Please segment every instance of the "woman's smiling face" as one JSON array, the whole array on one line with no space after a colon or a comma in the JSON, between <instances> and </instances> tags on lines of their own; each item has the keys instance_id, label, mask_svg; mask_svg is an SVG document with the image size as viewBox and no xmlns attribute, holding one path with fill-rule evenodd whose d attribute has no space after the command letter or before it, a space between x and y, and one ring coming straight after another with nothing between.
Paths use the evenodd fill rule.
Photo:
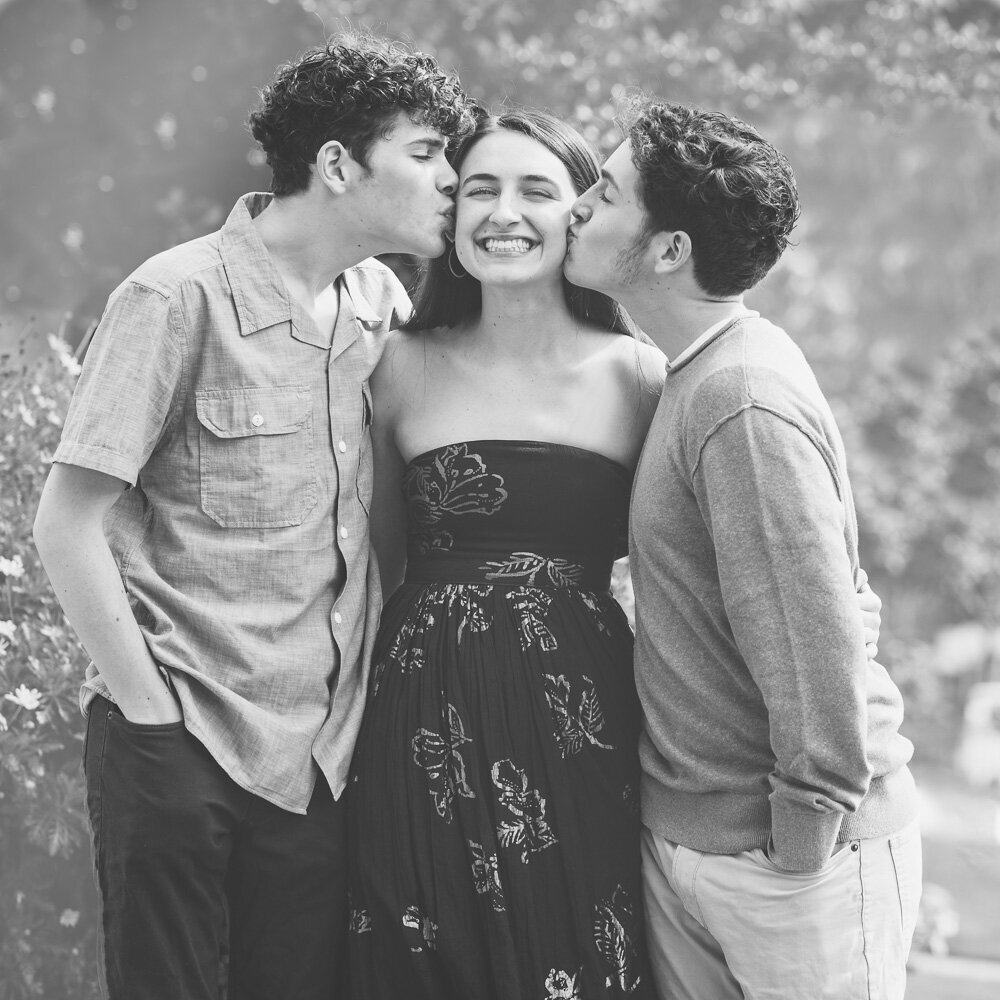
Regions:
<instances>
[{"instance_id":1,"label":"woman's smiling face","mask_svg":"<svg viewBox=\"0 0 1000 1000\"><path fill-rule=\"evenodd\" d=\"M455 242L457 257L466 270L483 284L490 285L561 281L570 207L577 195L565 164L541 143L518 132L503 130L479 138L461 165L457 196Z\"/></svg>"}]
</instances>

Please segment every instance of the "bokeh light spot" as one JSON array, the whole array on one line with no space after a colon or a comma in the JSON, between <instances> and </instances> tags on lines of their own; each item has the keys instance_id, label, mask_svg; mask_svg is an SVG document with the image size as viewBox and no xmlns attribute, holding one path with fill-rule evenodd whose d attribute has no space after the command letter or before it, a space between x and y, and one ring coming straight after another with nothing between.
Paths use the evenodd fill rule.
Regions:
<instances>
[{"instance_id":1,"label":"bokeh light spot","mask_svg":"<svg viewBox=\"0 0 1000 1000\"><path fill-rule=\"evenodd\" d=\"M79 251L82 247L84 240L84 234L82 228L76 224L71 224L63 233L61 237L61 241L68 251L72 252Z\"/></svg>"}]
</instances>

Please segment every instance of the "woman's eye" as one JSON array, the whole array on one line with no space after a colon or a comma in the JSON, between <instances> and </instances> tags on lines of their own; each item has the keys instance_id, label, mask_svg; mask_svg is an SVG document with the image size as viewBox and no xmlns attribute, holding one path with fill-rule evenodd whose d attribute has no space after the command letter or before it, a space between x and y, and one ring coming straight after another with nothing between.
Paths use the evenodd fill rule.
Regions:
<instances>
[{"instance_id":1,"label":"woman's eye","mask_svg":"<svg viewBox=\"0 0 1000 1000\"><path fill-rule=\"evenodd\" d=\"M547 199L551 199L553 196L550 192L540 189L534 189L523 192L526 197L538 197Z\"/></svg>"},{"instance_id":2,"label":"woman's eye","mask_svg":"<svg viewBox=\"0 0 1000 1000\"><path fill-rule=\"evenodd\" d=\"M465 192L466 196L493 195L495 194L495 190L487 187L479 187L470 189Z\"/></svg>"}]
</instances>

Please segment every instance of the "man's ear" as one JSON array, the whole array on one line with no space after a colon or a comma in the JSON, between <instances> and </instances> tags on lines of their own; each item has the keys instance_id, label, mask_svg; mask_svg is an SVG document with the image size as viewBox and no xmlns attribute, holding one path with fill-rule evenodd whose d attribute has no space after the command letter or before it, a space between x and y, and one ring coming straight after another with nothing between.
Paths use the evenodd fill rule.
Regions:
<instances>
[{"instance_id":1,"label":"man's ear","mask_svg":"<svg viewBox=\"0 0 1000 1000\"><path fill-rule=\"evenodd\" d=\"M351 167L356 165L347 148L337 140L330 140L320 147L317 153L315 163L320 182L335 194L340 194L344 192L349 184L352 174Z\"/></svg>"},{"instance_id":2,"label":"man's ear","mask_svg":"<svg viewBox=\"0 0 1000 1000\"><path fill-rule=\"evenodd\" d=\"M655 272L663 274L677 272L691 257L691 239L685 231L676 231L672 232L660 231L653 236L650 242L650 248L653 258Z\"/></svg>"}]
</instances>

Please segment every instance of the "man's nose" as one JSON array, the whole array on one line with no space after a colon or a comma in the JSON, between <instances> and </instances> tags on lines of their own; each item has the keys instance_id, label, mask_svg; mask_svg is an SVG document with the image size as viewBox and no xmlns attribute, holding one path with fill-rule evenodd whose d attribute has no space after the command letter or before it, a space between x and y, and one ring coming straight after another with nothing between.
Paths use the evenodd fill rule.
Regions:
<instances>
[{"instance_id":1,"label":"man's nose","mask_svg":"<svg viewBox=\"0 0 1000 1000\"><path fill-rule=\"evenodd\" d=\"M571 207L570 212L573 222L580 222L585 223L590 219L592 212L581 196Z\"/></svg>"},{"instance_id":2,"label":"man's nose","mask_svg":"<svg viewBox=\"0 0 1000 1000\"><path fill-rule=\"evenodd\" d=\"M443 193L453 197L457 189L458 177L456 172L449 163L445 162L439 178L438 189Z\"/></svg>"}]
</instances>

